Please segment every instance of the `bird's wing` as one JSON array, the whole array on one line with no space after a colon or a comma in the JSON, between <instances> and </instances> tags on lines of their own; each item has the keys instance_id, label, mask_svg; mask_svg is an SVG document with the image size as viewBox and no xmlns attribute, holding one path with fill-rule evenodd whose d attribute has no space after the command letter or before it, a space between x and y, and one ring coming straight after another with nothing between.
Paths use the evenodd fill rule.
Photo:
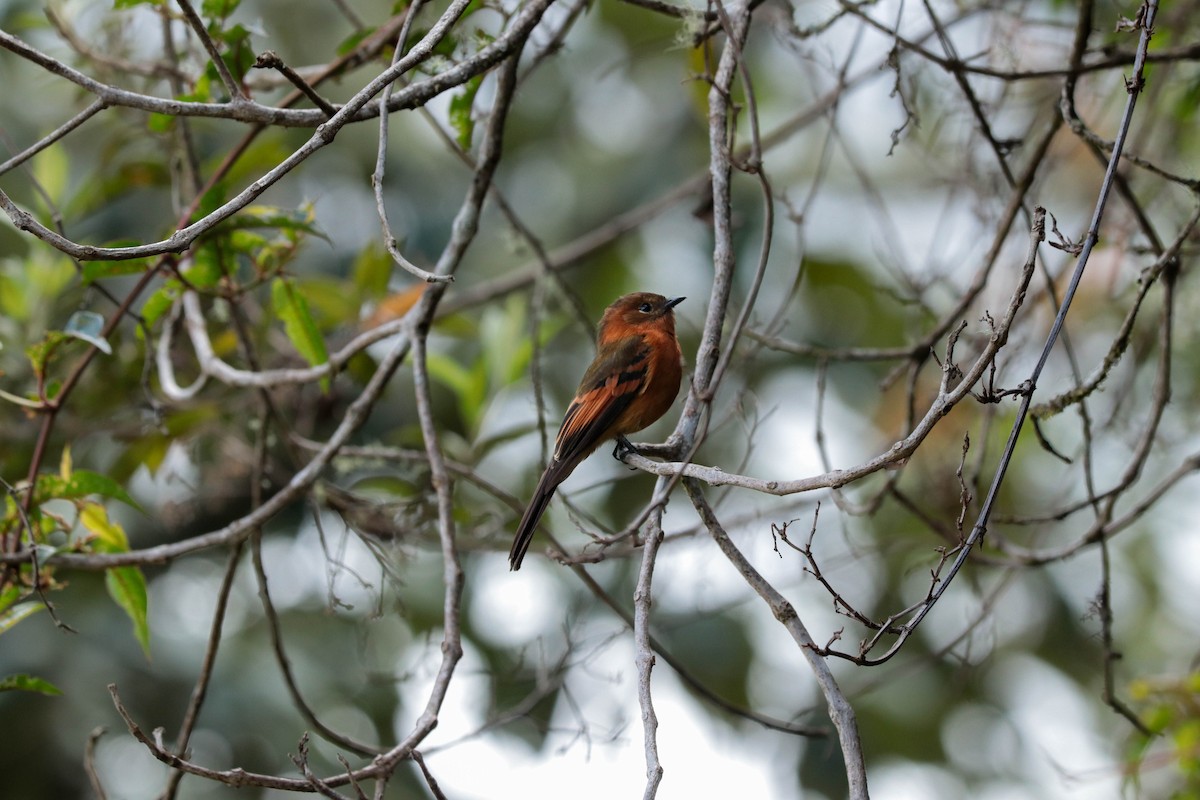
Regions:
<instances>
[{"instance_id":1,"label":"bird's wing","mask_svg":"<svg viewBox=\"0 0 1200 800\"><path fill-rule=\"evenodd\" d=\"M646 383L650 366L650 347L641 335L634 335L606 345L583 377L577 394L567 411L557 437L554 455L541 477L518 528L510 553L510 569L519 569L533 537L536 526L557 487L597 445L611 434L622 415L639 395Z\"/></svg>"},{"instance_id":2,"label":"bird's wing","mask_svg":"<svg viewBox=\"0 0 1200 800\"><path fill-rule=\"evenodd\" d=\"M557 437L554 457L556 462L572 467L594 450L645 386L650 362L650 348L642 336L631 336L614 343L602 356L597 358L582 379L579 390L567 411Z\"/></svg>"}]
</instances>

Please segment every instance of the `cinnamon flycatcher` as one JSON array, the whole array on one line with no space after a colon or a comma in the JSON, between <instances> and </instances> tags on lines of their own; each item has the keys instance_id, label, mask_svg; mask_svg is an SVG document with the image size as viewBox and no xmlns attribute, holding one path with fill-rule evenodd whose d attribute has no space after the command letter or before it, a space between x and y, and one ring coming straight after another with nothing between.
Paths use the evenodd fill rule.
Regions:
<instances>
[{"instance_id":1,"label":"cinnamon flycatcher","mask_svg":"<svg viewBox=\"0 0 1200 800\"><path fill-rule=\"evenodd\" d=\"M634 293L620 297L606 309L599 325L598 353L582 379L558 433L554 451L518 527L510 553L510 570L519 570L538 523L557 488L588 455L607 439L617 438L619 447L629 447L624 435L640 431L659 419L671 406L679 390L682 374L680 349L675 333L674 308L684 297L670 299L654 293Z\"/></svg>"}]
</instances>

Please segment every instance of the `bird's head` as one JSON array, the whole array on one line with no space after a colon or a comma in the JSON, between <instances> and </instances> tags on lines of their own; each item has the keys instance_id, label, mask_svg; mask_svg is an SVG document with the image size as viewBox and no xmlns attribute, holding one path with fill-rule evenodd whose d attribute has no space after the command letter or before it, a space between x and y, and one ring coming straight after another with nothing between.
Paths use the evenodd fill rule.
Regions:
<instances>
[{"instance_id":1,"label":"bird's head","mask_svg":"<svg viewBox=\"0 0 1200 800\"><path fill-rule=\"evenodd\" d=\"M615 301L606 309L600 324L600 338L602 342L611 338L619 338L634 333L650 330L660 330L674 335L674 307L684 300L684 297L668 298L658 294L642 292L623 295Z\"/></svg>"}]
</instances>

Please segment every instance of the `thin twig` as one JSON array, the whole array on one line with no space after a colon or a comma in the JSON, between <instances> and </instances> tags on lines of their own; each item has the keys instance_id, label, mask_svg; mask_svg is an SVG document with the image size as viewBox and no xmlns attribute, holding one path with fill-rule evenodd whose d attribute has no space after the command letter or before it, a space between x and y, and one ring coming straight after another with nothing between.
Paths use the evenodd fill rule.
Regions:
<instances>
[{"instance_id":1,"label":"thin twig","mask_svg":"<svg viewBox=\"0 0 1200 800\"><path fill-rule=\"evenodd\" d=\"M828 665L792 605L750 563L731 540L705 499L699 482L684 478L683 485L696 510L718 546L750 586L767 604L773 615L788 631L812 669L827 704L830 717L837 730L848 782L848 796L854 800L865 800L869 797L865 763L854 710L837 683Z\"/></svg>"},{"instance_id":2,"label":"thin twig","mask_svg":"<svg viewBox=\"0 0 1200 800\"><path fill-rule=\"evenodd\" d=\"M412 754L413 759L419 767L429 789L435 800L447 800L446 796L442 791L438 783L430 771L420 751L414 750Z\"/></svg>"},{"instance_id":3,"label":"thin twig","mask_svg":"<svg viewBox=\"0 0 1200 800\"><path fill-rule=\"evenodd\" d=\"M0 176L28 160L57 142L80 126L94 115L108 107L104 100L98 98L66 122L21 152L14 155L0 164Z\"/></svg>"},{"instance_id":4,"label":"thin twig","mask_svg":"<svg viewBox=\"0 0 1200 800\"><path fill-rule=\"evenodd\" d=\"M253 66L259 69L273 69L277 71L308 98L330 118L338 111L333 105L326 100L301 76L281 59L275 51L267 50L258 55Z\"/></svg>"},{"instance_id":5,"label":"thin twig","mask_svg":"<svg viewBox=\"0 0 1200 800\"><path fill-rule=\"evenodd\" d=\"M651 687L651 675L655 662L649 631L653 591L652 585L655 562L659 546L663 538L663 532L656 519L652 519L648 526L649 530L644 543L637 584L634 594L634 622L633 627L638 689L638 697L643 729L643 745L646 768L646 784L643 794L643 800L654 800L663 777L663 768L660 761L657 736L658 720L654 708Z\"/></svg>"},{"instance_id":6,"label":"thin twig","mask_svg":"<svg viewBox=\"0 0 1200 800\"><path fill-rule=\"evenodd\" d=\"M234 104L245 99L244 93L230 71L215 42L189 0L176 0L186 20L208 54L222 81Z\"/></svg>"},{"instance_id":7,"label":"thin twig","mask_svg":"<svg viewBox=\"0 0 1200 800\"><path fill-rule=\"evenodd\" d=\"M173 748L180 756L186 756L190 739L200 711L206 697L222 635L228 601L242 550L240 543L231 548L221 583L218 589L209 636L200 669ZM184 773L179 771L171 771L167 784L160 796L164 800L174 800Z\"/></svg>"},{"instance_id":8,"label":"thin twig","mask_svg":"<svg viewBox=\"0 0 1200 800\"><path fill-rule=\"evenodd\" d=\"M107 800L107 795L95 766L95 751L98 741L107 732L103 726L95 728L90 732L85 749L84 766L92 791L97 800Z\"/></svg>"},{"instance_id":9,"label":"thin twig","mask_svg":"<svg viewBox=\"0 0 1200 800\"><path fill-rule=\"evenodd\" d=\"M371 179L374 190L377 213L380 219L385 247L397 265L421 280L431 282L452 280L452 276L445 275L441 276L420 268L410 262L399 249L399 245L389 223L383 193L386 158L388 146L388 129L389 115L382 112L379 116L379 130L375 171ZM398 62L402 55L412 22L422 5L422 0L413 0L404 26L399 33L392 62L393 66ZM384 88L380 105L387 108L395 83L390 83Z\"/></svg>"}]
</instances>

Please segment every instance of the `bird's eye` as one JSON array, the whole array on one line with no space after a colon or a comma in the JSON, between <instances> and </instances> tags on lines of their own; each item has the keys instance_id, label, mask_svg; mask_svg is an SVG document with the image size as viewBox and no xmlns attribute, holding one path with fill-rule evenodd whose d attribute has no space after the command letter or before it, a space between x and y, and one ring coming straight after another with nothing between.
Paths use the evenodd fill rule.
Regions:
<instances>
[{"instance_id":1,"label":"bird's eye","mask_svg":"<svg viewBox=\"0 0 1200 800\"><path fill-rule=\"evenodd\" d=\"M643 313L650 313L653 308L650 302L645 302L639 306L638 310Z\"/></svg>"}]
</instances>

